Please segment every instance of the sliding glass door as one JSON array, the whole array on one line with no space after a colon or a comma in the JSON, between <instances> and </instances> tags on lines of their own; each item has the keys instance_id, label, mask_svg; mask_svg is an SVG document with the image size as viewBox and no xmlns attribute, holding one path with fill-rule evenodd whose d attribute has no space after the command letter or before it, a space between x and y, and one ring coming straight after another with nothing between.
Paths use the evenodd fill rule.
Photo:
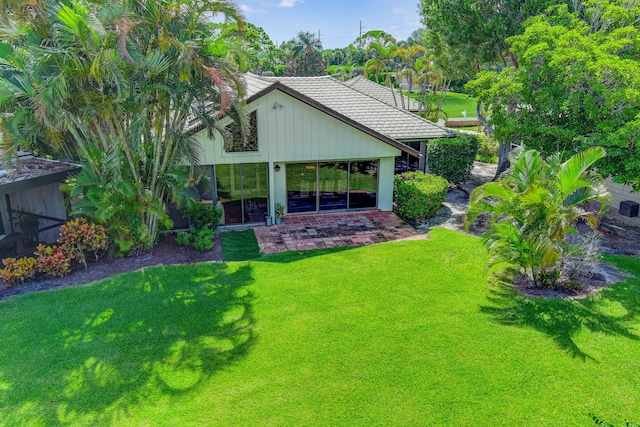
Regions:
<instances>
[{"instance_id":1,"label":"sliding glass door","mask_svg":"<svg viewBox=\"0 0 640 427\"><path fill-rule=\"evenodd\" d=\"M348 178L348 162L336 162L334 163L319 163L318 183L319 185L319 211L332 210L343 210L347 208Z\"/></svg>"},{"instance_id":2,"label":"sliding glass door","mask_svg":"<svg viewBox=\"0 0 640 427\"><path fill-rule=\"evenodd\" d=\"M223 210L223 224L238 224L264 221L268 211L268 172L266 163L216 165L215 174L218 206Z\"/></svg>"},{"instance_id":3,"label":"sliding glass door","mask_svg":"<svg viewBox=\"0 0 640 427\"><path fill-rule=\"evenodd\" d=\"M353 161L331 162L288 164L286 168L287 190L287 213L310 213L324 211L373 208L377 207L377 186L378 160L374 161Z\"/></svg>"},{"instance_id":4,"label":"sliding glass door","mask_svg":"<svg viewBox=\"0 0 640 427\"><path fill-rule=\"evenodd\" d=\"M315 212L317 203L317 163L305 163L303 164L287 164L286 169L288 203L287 210L288 213L296 213Z\"/></svg>"}]
</instances>

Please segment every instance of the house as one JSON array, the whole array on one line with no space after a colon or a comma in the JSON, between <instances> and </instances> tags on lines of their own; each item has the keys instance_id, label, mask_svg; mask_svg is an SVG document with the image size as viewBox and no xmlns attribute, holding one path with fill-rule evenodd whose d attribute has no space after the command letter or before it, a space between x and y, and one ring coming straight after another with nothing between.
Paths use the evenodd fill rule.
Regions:
<instances>
[{"instance_id":1,"label":"house","mask_svg":"<svg viewBox=\"0 0 640 427\"><path fill-rule=\"evenodd\" d=\"M390 105L405 109L415 113L424 110L424 109L421 103L409 97L402 94L399 90L390 88L379 84L368 79L363 76L357 76L344 82L347 85L361 92L369 95L377 99ZM413 90L418 89L414 84Z\"/></svg>"},{"instance_id":2,"label":"house","mask_svg":"<svg viewBox=\"0 0 640 427\"><path fill-rule=\"evenodd\" d=\"M203 147L200 164L208 166L212 186L201 190L203 202L214 203L224 211L223 224L255 223L274 216L276 203L283 203L286 214L297 214L366 209L391 210L393 205L393 181L396 157L404 153L421 159L428 139L456 136L449 131L427 120L375 98L330 77L304 77L276 78L245 74L247 92L245 100L252 130L249 140L245 145L238 136L226 142L219 132L212 136L197 123L192 124L190 131ZM224 117L220 123L233 135L239 133L230 117Z\"/></svg>"},{"instance_id":3,"label":"house","mask_svg":"<svg viewBox=\"0 0 640 427\"><path fill-rule=\"evenodd\" d=\"M37 242L55 242L59 236L58 227L67 220L66 198L59 188L61 183L70 176L80 171L81 167L76 164L39 158L29 153L19 153L10 168L0 168L0 252L4 255L17 255L30 244Z\"/></svg>"},{"instance_id":4,"label":"house","mask_svg":"<svg viewBox=\"0 0 640 427\"><path fill-rule=\"evenodd\" d=\"M633 187L629 185L625 185L616 183L609 177L606 181L607 188L611 193L614 199L613 205L612 206L618 209L622 201L631 201L640 204L640 192L633 192Z\"/></svg>"}]
</instances>

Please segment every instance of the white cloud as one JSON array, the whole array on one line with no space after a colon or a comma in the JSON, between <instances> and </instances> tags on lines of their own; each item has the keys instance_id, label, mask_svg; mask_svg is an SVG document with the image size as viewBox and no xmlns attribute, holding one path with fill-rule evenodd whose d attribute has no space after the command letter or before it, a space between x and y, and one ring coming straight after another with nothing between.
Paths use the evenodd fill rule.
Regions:
<instances>
[{"instance_id":1,"label":"white cloud","mask_svg":"<svg viewBox=\"0 0 640 427\"><path fill-rule=\"evenodd\" d=\"M266 11L267 10L253 8L248 5L244 4L240 4L238 7L242 12L247 13L265 13Z\"/></svg>"},{"instance_id":2,"label":"white cloud","mask_svg":"<svg viewBox=\"0 0 640 427\"><path fill-rule=\"evenodd\" d=\"M392 8L392 14L397 15L407 15L408 13L408 11L404 9L394 8Z\"/></svg>"},{"instance_id":3,"label":"white cloud","mask_svg":"<svg viewBox=\"0 0 640 427\"><path fill-rule=\"evenodd\" d=\"M298 3L303 3L303 0L281 0L279 4L278 3L278 7L293 7Z\"/></svg>"}]
</instances>

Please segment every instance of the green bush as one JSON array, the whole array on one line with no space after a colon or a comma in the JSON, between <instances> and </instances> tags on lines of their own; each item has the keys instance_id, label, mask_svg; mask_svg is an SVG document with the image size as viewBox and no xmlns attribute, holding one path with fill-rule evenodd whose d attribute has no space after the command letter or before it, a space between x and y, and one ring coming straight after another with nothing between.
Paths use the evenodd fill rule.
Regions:
<instances>
[{"instance_id":1,"label":"green bush","mask_svg":"<svg viewBox=\"0 0 640 427\"><path fill-rule=\"evenodd\" d=\"M208 251L212 249L214 245L213 240L214 233L211 229L207 228L203 228L201 229L196 229L192 230L191 235L193 243L193 247L198 250L203 251Z\"/></svg>"},{"instance_id":2,"label":"green bush","mask_svg":"<svg viewBox=\"0 0 640 427\"><path fill-rule=\"evenodd\" d=\"M182 231L177 233L176 240L177 243L182 246L188 246L192 241L192 236L190 232L189 232Z\"/></svg>"},{"instance_id":3,"label":"green bush","mask_svg":"<svg viewBox=\"0 0 640 427\"><path fill-rule=\"evenodd\" d=\"M176 239L176 242L180 245L185 246L192 245L196 249L202 251L207 251L212 249L214 245L213 241L214 231L209 228L202 228L198 229L194 228L189 232L178 232Z\"/></svg>"},{"instance_id":4,"label":"green bush","mask_svg":"<svg viewBox=\"0 0 640 427\"><path fill-rule=\"evenodd\" d=\"M223 211L215 206L202 203L194 203L187 211L188 216L191 218L192 224L192 228L199 229L207 228L214 230L219 226Z\"/></svg>"},{"instance_id":5,"label":"green bush","mask_svg":"<svg viewBox=\"0 0 640 427\"><path fill-rule=\"evenodd\" d=\"M499 156L499 144L496 140L491 137L487 135L479 135L479 146L478 151L476 155L476 160L481 162L497 164Z\"/></svg>"},{"instance_id":6,"label":"green bush","mask_svg":"<svg viewBox=\"0 0 640 427\"><path fill-rule=\"evenodd\" d=\"M401 218L412 220L429 218L435 215L438 211L444 200L448 190L449 184L447 180L438 176L421 172L406 172L395 177L394 199L395 211Z\"/></svg>"},{"instance_id":7,"label":"green bush","mask_svg":"<svg viewBox=\"0 0 640 427\"><path fill-rule=\"evenodd\" d=\"M459 184L465 182L470 176L479 146L479 139L476 135L460 134L455 138L451 138L437 139L430 141L427 147L427 156L429 169L430 173L441 176L451 183Z\"/></svg>"}]
</instances>

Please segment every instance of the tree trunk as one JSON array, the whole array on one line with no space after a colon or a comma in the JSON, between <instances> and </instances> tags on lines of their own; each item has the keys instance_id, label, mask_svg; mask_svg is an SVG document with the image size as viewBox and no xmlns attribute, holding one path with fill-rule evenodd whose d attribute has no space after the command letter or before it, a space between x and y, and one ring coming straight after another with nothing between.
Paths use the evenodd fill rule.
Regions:
<instances>
[{"instance_id":1,"label":"tree trunk","mask_svg":"<svg viewBox=\"0 0 640 427\"><path fill-rule=\"evenodd\" d=\"M496 173L493 179L494 181L498 179L503 172L507 170L510 166L508 156L511 150L511 146L510 142L505 142L499 141L499 154L498 165ZM488 121L486 119L482 114L482 102L478 99L476 106L476 115L478 119L483 126L486 133L493 137L494 131L493 127L489 125Z\"/></svg>"},{"instance_id":2,"label":"tree trunk","mask_svg":"<svg viewBox=\"0 0 640 427\"><path fill-rule=\"evenodd\" d=\"M499 144L499 157L497 170L495 175L493 179L494 181L498 179L502 173L509 169L510 165L508 158L508 156L511 150L511 144L508 142L504 142L500 141Z\"/></svg>"}]
</instances>

